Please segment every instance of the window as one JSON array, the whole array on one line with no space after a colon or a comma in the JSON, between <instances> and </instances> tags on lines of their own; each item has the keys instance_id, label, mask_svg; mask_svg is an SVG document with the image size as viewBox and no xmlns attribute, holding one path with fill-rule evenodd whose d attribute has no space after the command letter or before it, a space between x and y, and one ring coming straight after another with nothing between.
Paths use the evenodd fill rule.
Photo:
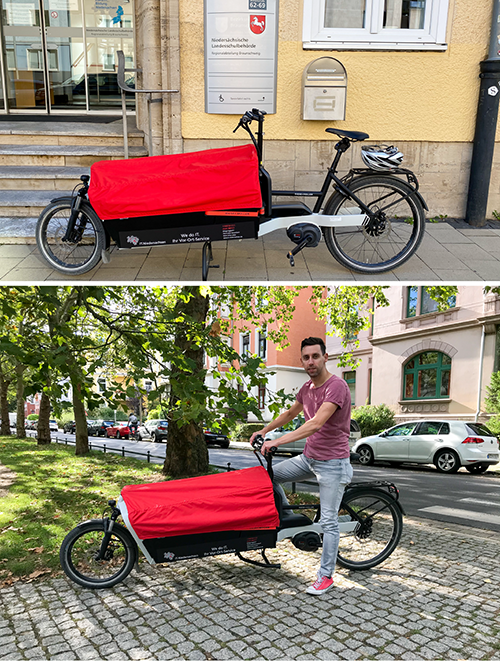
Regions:
<instances>
[{"instance_id":1,"label":"window","mask_svg":"<svg viewBox=\"0 0 500 661\"><path fill-rule=\"evenodd\" d=\"M438 435L441 427L442 427L442 422L422 422L419 427L417 431L418 435Z\"/></svg>"},{"instance_id":2,"label":"window","mask_svg":"<svg viewBox=\"0 0 500 661\"><path fill-rule=\"evenodd\" d=\"M29 48L26 52L28 67L29 70L36 71L43 71L43 56L41 48ZM47 51L49 71L58 71L58 54L57 49L48 49Z\"/></svg>"},{"instance_id":3,"label":"window","mask_svg":"<svg viewBox=\"0 0 500 661\"><path fill-rule=\"evenodd\" d=\"M496 435L490 431L486 426L480 423L476 423L466 422L466 426L474 435L481 436L488 436L493 437Z\"/></svg>"},{"instance_id":4,"label":"window","mask_svg":"<svg viewBox=\"0 0 500 661\"><path fill-rule=\"evenodd\" d=\"M265 329L257 332L258 355L262 360L267 360L267 333Z\"/></svg>"},{"instance_id":5,"label":"window","mask_svg":"<svg viewBox=\"0 0 500 661\"><path fill-rule=\"evenodd\" d=\"M355 397L356 377L356 373L354 370L349 372L344 372L343 375L344 380L347 382L351 395L351 405L354 406L355 404Z\"/></svg>"},{"instance_id":6,"label":"window","mask_svg":"<svg viewBox=\"0 0 500 661\"><path fill-rule=\"evenodd\" d=\"M145 381L144 384L145 389L147 392L151 392L153 388L153 382L151 381Z\"/></svg>"},{"instance_id":7,"label":"window","mask_svg":"<svg viewBox=\"0 0 500 661\"><path fill-rule=\"evenodd\" d=\"M247 334L241 337L241 347L242 345L241 354L241 359L246 360L250 354L250 336L251 335Z\"/></svg>"},{"instance_id":8,"label":"window","mask_svg":"<svg viewBox=\"0 0 500 661\"><path fill-rule=\"evenodd\" d=\"M445 398L449 397L450 390L451 358L444 353L433 351L427 351L413 357L404 368L404 390L403 399L430 399Z\"/></svg>"},{"instance_id":9,"label":"window","mask_svg":"<svg viewBox=\"0 0 500 661\"><path fill-rule=\"evenodd\" d=\"M327 48L338 49L361 48L393 50L391 49L442 50L446 49L446 30L449 0L304 0L303 43L304 48Z\"/></svg>"},{"instance_id":10,"label":"window","mask_svg":"<svg viewBox=\"0 0 500 661\"><path fill-rule=\"evenodd\" d=\"M438 303L430 297L427 287L407 286L406 311L406 318L410 318L438 311ZM448 305L450 309L456 307L456 296L453 295L448 298Z\"/></svg>"},{"instance_id":11,"label":"window","mask_svg":"<svg viewBox=\"0 0 500 661\"><path fill-rule=\"evenodd\" d=\"M407 436L412 434L417 424L415 421L410 423L404 423L395 427L386 433L385 436L390 437Z\"/></svg>"},{"instance_id":12,"label":"window","mask_svg":"<svg viewBox=\"0 0 500 661\"><path fill-rule=\"evenodd\" d=\"M258 406L260 410L264 410L266 403L266 387L264 384L260 384L258 388Z\"/></svg>"},{"instance_id":13,"label":"window","mask_svg":"<svg viewBox=\"0 0 500 661\"><path fill-rule=\"evenodd\" d=\"M106 379L104 378L99 378L97 379L98 391L101 392L105 392L106 390Z\"/></svg>"}]
</instances>

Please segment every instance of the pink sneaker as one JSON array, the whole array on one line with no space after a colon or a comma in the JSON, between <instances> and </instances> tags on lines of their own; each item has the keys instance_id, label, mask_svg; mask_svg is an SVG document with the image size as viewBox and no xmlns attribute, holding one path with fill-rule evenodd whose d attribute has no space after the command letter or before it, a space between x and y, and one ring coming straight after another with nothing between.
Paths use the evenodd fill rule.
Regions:
<instances>
[{"instance_id":1,"label":"pink sneaker","mask_svg":"<svg viewBox=\"0 0 500 661\"><path fill-rule=\"evenodd\" d=\"M307 588L306 593L311 594L322 594L327 592L333 585L333 579L330 577L322 577L317 579L313 585Z\"/></svg>"}]
</instances>

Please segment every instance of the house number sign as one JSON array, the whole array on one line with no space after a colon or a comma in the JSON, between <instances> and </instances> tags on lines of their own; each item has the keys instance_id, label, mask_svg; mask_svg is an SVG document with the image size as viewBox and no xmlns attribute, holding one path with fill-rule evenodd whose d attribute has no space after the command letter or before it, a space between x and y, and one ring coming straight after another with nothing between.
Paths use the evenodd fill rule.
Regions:
<instances>
[{"instance_id":1,"label":"house number sign","mask_svg":"<svg viewBox=\"0 0 500 661\"><path fill-rule=\"evenodd\" d=\"M252 107L271 113L276 113L276 87L278 24L278 0L205 0L205 112L213 114L241 114Z\"/></svg>"}]
</instances>

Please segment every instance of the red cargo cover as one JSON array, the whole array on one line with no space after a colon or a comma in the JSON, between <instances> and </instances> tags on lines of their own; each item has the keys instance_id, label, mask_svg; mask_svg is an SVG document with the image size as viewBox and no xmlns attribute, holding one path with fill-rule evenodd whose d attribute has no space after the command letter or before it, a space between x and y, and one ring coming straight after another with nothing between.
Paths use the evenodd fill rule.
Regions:
<instances>
[{"instance_id":1,"label":"red cargo cover","mask_svg":"<svg viewBox=\"0 0 500 661\"><path fill-rule=\"evenodd\" d=\"M252 144L236 147L173 155L121 160L100 161L91 165L91 178L88 196L93 207L102 220L188 212L239 209L260 209L262 205L259 177L259 168L257 152Z\"/></svg>"},{"instance_id":2,"label":"red cargo cover","mask_svg":"<svg viewBox=\"0 0 500 661\"><path fill-rule=\"evenodd\" d=\"M266 470L262 467L256 467L226 473L159 483L125 486L120 495L127 505L128 520L139 540L203 533L234 530L255 530L274 529L279 526L279 518L274 501L272 483Z\"/></svg>"}]
</instances>

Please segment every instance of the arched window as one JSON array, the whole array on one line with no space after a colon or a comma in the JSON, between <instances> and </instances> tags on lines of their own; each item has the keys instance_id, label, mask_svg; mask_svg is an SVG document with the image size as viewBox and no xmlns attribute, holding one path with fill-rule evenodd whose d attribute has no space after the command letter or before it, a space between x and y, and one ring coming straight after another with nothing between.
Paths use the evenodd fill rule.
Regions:
<instances>
[{"instance_id":1,"label":"arched window","mask_svg":"<svg viewBox=\"0 0 500 661\"><path fill-rule=\"evenodd\" d=\"M426 351L412 357L406 364L404 368L404 384L403 399L430 399L445 398L449 397L450 388L451 358L447 355L443 353L435 351Z\"/></svg>"}]
</instances>

